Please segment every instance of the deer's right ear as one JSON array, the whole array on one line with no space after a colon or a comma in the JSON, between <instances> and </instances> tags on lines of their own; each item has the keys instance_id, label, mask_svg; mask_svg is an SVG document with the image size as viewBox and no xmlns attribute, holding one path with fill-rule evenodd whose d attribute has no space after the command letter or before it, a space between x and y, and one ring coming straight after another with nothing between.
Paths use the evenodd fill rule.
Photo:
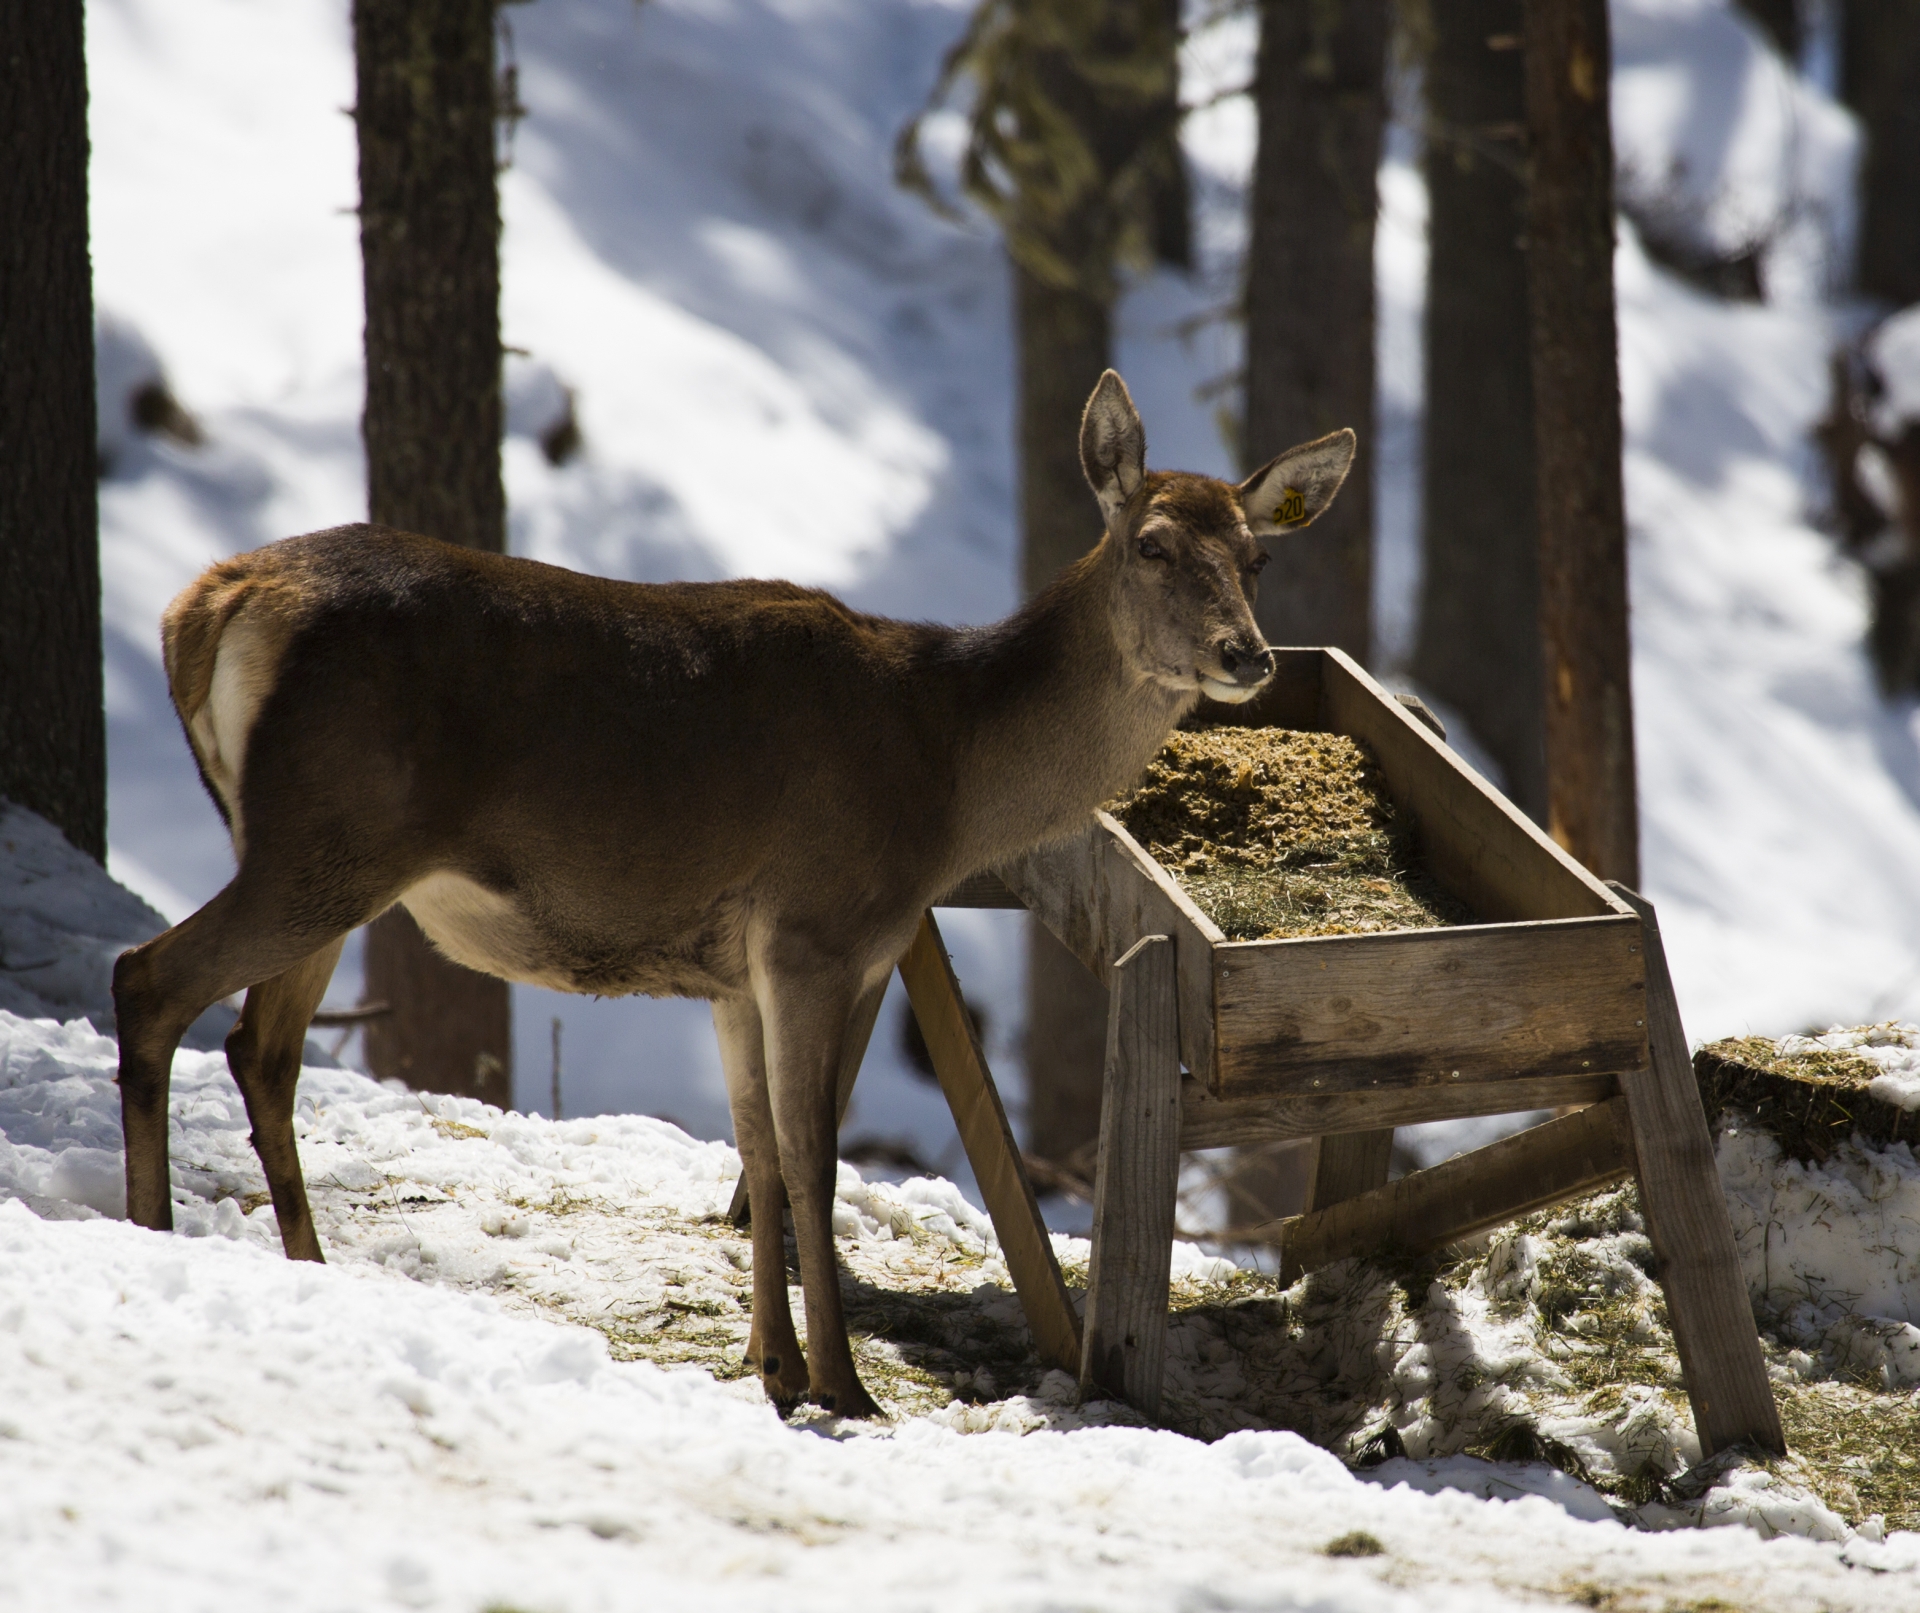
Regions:
<instances>
[{"instance_id":1,"label":"deer's right ear","mask_svg":"<svg viewBox=\"0 0 1920 1613\"><path fill-rule=\"evenodd\" d=\"M1111 527L1133 493L1140 487L1144 474L1144 428L1123 379L1110 368L1104 372L1091 395L1083 415L1080 434L1080 453L1084 472L1108 522Z\"/></svg>"},{"instance_id":2,"label":"deer's right ear","mask_svg":"<svg viewBox=\"0 0 1920 1613\"><path fill-rule=\"evenodd\" d=\"M1288 450L1252 474L1237 490L1252 534L1262 538L1304 527L1324 511L1347 477L1357 447L1354 431L1345 428Z\"/></svg>"}]
</instances>

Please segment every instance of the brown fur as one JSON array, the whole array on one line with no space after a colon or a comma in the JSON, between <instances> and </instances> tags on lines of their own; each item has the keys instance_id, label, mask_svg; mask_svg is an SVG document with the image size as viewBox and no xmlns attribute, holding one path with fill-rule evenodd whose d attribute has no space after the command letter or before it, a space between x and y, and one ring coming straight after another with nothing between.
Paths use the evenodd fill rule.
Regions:
<instances>
[{"instance_id":1,"label":"brown fur","mask_svg":"<svg viewBox=\"0 0 1920 1613\"><path fill-rule=\"evenodd\" d=\"M836 1069L855 1005L884 982L925 906L961 878L1072 827L1136 776L1205 687L1227 698L1254 691L1268 674L1250 603L1257 553L1238 490L1185 474L1144 475L1138 415L1111 373L1089 404L1089 474L1108 516L1106 536L1031 603L999 625L962 630L866 616L823 593L780 582L644 585L615 582L365 525L296 537L216 566L174 602L165 624L169 683L209 785L227 789L240 866L230 886L185 923L123 956L116 970L130 1214L148 1227L171 1224L165 1152L166 1073L180 1032L212 1000L251 987L228 1056L247 1100L289 1255L320 1258L291 1139L291 1102L302 1036L344 934L401 900L445 951L504 976L595 994L678 994L712 998L756 1228L753 1356L777 1402L811 1397L851 1415L872 1411L847 1348L831 1245ZM778 1194L792 1200L813 1351L803 1362L787 1311ZM246 701L220 656L245 625ZM204 754L224 679L230 692L218 765Z\"/></svg>"}]
</instances>

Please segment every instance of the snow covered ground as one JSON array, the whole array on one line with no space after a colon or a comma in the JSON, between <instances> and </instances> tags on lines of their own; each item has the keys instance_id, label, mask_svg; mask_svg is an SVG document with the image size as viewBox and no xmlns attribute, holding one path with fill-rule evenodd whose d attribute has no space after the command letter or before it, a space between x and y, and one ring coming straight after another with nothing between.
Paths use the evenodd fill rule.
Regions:
<instances>
[{"instance_id":1,"label":"snow covered ground","mask_svg":"<svg viewBox=\"0 0 1920 1613\"><path fill-rule=\"evenodd\" d=\"M1541 1465L1446 1456L1445 1424L1499 1418L1558 1371L1499 1300L1545 1280L1540 1238L1509 1240L1462 1289L1436 1284L1422 1312L1381 1333L1379 1304L1342 1305L1292 1370L1294 1403L1334 1403L1347 1377L1389 1380L1411 1457L1359 1474L1297 1434L1254 1425L1207 1443L1136 1422L1001 1346L1022 1331L988 1227L947 1183L868 1184L844 1170L836 1222L855 1304L923 1302L862 1342L862 1369L896 1415L880 1426L776 1416L738 1371L746 1247L720 1220L738 1164L731 1151L642 1116L556 1122L384 1089L352 1071L306 1071L296 1119L329 1266L286 1263L220 1056L186 1051L176 1063L172 1117L177 1235L150 1234L121 1222L114 1045L85 1026L0 1014L0 1604L24 1609L249 1605L304 1608L581 1609L631 1607L1193 1608L1437 1609L1539 1605L1867 1609L1910 1608L1920 1580L1920 1534L1857 1531L1787 1478L1739 1467L1692 1502L1641 1507L1629 1529L1591 1488ZM1223 1264L1182 1249L1173 1388L1187 1402L1252 1375L1259 1339L1290 1343L1285 1305L1236 1291ZM1609 1426L1652 1446L1691 1438L1654 1395L1622 1414L1540 1426L1602 1454ZM1630 1224L1584 1232L1644 1286ZM1009 1395L979 1371L927 1370L985 1353L1026 1391ZM1920 1191L1909 1153L1888 1169ZM1058 1240L1070 1267L1085 1246Z\"/></svg>"}]
</instances>

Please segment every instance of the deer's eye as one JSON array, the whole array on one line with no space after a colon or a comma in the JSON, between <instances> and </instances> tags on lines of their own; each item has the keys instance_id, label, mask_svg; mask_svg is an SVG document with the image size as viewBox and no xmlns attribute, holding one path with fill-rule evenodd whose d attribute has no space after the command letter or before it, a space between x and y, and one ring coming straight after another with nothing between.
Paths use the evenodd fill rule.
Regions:
<instances>
[{"instance_id":1,"label":"deer's eye","mask_svg":"<svg viewBox=\"0 0 1920 1613\"><path fill-rule=\"evenodd\" d=\"M1257 554L1247 565L1246 569L1249 573L1257 575L1264 570L1271 558L1270 554L1264 551Z\"/></svg>"},{"instance_id":2,"label":"deer's eye","mask_svg":"<svg viewBox=\"0 0 1920 1613\"><path fill-rule=\"evenodd\" d=\"M1147 559L1166 559L1165 551L1151 538L1144 537L1139 540L1138 551L1141 557Z\"/></svg>"}]
</instances>

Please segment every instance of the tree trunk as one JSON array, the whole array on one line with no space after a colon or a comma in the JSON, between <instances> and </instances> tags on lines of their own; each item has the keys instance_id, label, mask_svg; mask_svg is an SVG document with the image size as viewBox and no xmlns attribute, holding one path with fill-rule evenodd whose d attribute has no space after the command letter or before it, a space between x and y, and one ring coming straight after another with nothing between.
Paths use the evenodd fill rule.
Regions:
<instances>
[{"instance_id":1,"label":"tree trunk","mask_svg":"<svg viewBox=\"0 0 1920 1613\"><path fill-rule=\"evenodd\" d=\"M1842 93L1865 125L1857 279L1860 291L1900 308L1920 301L1920 0L1845 0L1842 18Z\"/></svg>"},{"instance_id":2,"label":"tree trunk","mask_svg":"<svg viewBox=\"0 0 1920 1613\"><path fill-rule=\"evenodd\" d=\"M1531 168L1528 249L1536 429L1548 828L1556 840L1597 875L1638 886L1637 825L1620 412L1613 277L1612 162L1608 97L1609 45L1606 0L1525 0L1525 88Z\"/></svg>"},{"instance_id":3,"label":"tree trunk","mask_svg":"<svg viewBox=\"0 0 1920 1613\"><path fill-rule=\"evenodd\" d=\"M1028 597L1099 541L1101 518L1080 464L1078 446L1080 414L1110 355L1110 309L1078 289L1051 287L1015 262L1012 266L1018 350L1020 499L1023 593ZM1025 1059L1028 1089L1027 1137L1032 1152L1063 1163L1097 1136L1105 1053L1106 989L1038 920L1029 919Z\"/></svg>"},{"instance_id":4,"label":"tree trunk","mask_svg":"<svg viewBox=\"0 0 1920 1613\"><path fill-rule=\"evenodd\" d=\"M1269 541L1272 561L1262 578L1257 617L1269 641L1279 645L1337 645L1363 660L1370 654L1374 371L1374 243L1379 159L1385 114L1384 74L1387 31L1385 0L1264 0L1255 90L1258 124L1246 295L1246 393L1243 449L1248 470L1295 443L1347 426L1359 432L1359 454L1339 500L1308 532Z\"/></svg>"},{"instance_id":5,"label":"tree trunk","mask_svg":"<svg viewBox=\"0 0 1920 1613\"><path fill-rule=\"evenodd\" d=\"M1163 74L1167 90L1143 106L1098 75L1099 62L1047 49L1030 66L1054 107L1074 123L1102 176L1066 213L1041 205L1017 209L1009 231L1018 357L1018 441L1023 593L1029 597L1101 538L1101 520L1079 460L1078 433L1085 402L1111 358L1112 295L1118 283L1120 246L1128 227L1109 184L1157 140L1174 142L1147 200L1145 247L1157 261L1186 267L1190 256L1189 197L1177 146L1177 73ZM1028 1146L1036 1155L1065 1163L1080 1163L1098 1135L1106 1039L1107 989L1037 921L1029 919L1025 1047ZM1082 43L1092 57L1110 51L1123 64L1143 39L1158 39L1170 54L1178 32L1178 0L1141 0L1133 7L1110 8L1110 32ZM1042 240L1056 262L1077 266L1080 279L1064 286L1035 272L1017 249L1022 234Z\"/></svg>"},{"instance_id":6,"label":"tree trunk","mask_svg":"<svg viewBox=\"0 0 1920 1613\"><path fill-rule=\"evenodd\" d=\"M1426 314L1422 590L1413 670L1420 682L1457 708L1506 774L1509 795L1537 820L1546 821L1545 759L1542 732L1534 422L1525 244L1524 101L1520 0L1449 0L1432 11L1433 42L1425 73L1430 260Z\"/></svg>"},{"instance_id":7,"label":"tree trunk","mask_svg":"<svg viewBox=\"0 0 1920 1613\"><path fill-rule=\"evenodd\" d=\"M10 0L0 8L0 794L50 820L77 847L100 861L106 857L106 770L97 503L97 442L87 176L89 145L82 7L67 0Z\"/></svg>"},{"instance_id":8,"label":"tree trunk","mask_svg":"<svg viewBox=\"0 0 1920 1613\"><path fill-rule=\"evenodd\" d=\"M353 17L357 77L367 385L364 421L372 520L497 553L505 549L505 502L500 470L501 406L493 0L354 0ZM507 983L463 969L433 952L412 919L397 907L367 927L366 1001L391 1007L368 1025L367 1055L374 1072L424 1090L465 1094L506 1108L512 1099L509 1000Z\"/></svg>"},{"instance_id":9,"label":"tree trunk","mask_svg":"<svg viewBox=\"0 0 1920 1613\"><path fill-rule=\"evenodd\" d=\"M1799 0L1739 0L1739 8L1747 13L1764 31L1789 65L1798 64L1803 34Z\"/></svg>"},{"instance_id":10,"label":"tree trunk","mask_svg":"<svg viewBox=\"0 0 1920 1613\"><path fill-rule=\"evenodd\" d=\"M1078 289L1052 287L1016 262L1012 264L1017 342L1019 496L1022 537L1022 592L1026 598L1038 593L1061 569L1093 548L1102 534L1101 516L1079 460L1079 427L1087 399L1110 361L1111 311L1103 302Z\"/></svg>"}]
</instances>

